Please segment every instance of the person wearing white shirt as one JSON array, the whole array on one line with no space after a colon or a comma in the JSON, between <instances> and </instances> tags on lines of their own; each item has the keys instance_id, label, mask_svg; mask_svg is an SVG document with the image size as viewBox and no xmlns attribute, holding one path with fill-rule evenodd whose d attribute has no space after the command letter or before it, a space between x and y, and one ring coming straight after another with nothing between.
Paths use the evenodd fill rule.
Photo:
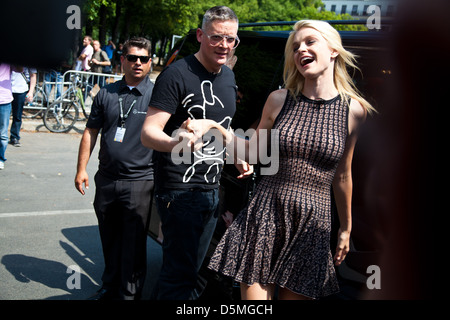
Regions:
<instances>
[{"instance_id":1,"label":"person wearing white shirt","mask_svg":"<svg viewBox=\"0 0 450 320\"><path fill-rule=\"evenodd\" d=\"M91 68L89 64L89 62L92 58L92 56L94 52L94 50L91 44L92 44L93 40L90 36L85 36L83 39L83 45L84 47L78 59L77 63L76 70L89 71Z\"/></svg>"},{"instance_id":2,"label":"person wearing white shirt","mask_svg":"<svg viewBox=\"0 0 450 320\"><path fill-rule=\"evenodd\" d=\"M11 77L11 81L13 97L13 101L11 102L12 112L12 122L10 130L10 139L9 143L16 147L20 147L20 133L22 122L22 115L25 101L29 102L33 99L37 76L37 72L36 69L24 67L22 73L12 71Z\"/></svg>"}]
</instances>

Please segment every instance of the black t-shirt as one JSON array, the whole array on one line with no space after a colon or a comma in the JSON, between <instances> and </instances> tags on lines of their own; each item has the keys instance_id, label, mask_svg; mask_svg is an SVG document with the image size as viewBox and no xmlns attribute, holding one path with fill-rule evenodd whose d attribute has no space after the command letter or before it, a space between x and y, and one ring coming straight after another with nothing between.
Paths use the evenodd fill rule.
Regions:
<instances>
[{"instance_id":1,"label":"black t-shirt","mask_svg":"<svg viewBox=\"0 0 450 320\"><path fill-rule=\"evenodd\" d=\"M214 74L207 71L193 54L174 63L164 69L157 79L151 101L149 106L157 108L172 114L164 129L165 133L171 136L181 125L187 119L210 119L219 123L225 128L230 129L231 120L236 110L236 101L237 89L233 72L227 67L223 65L219 74ZM200 150L190 154L183 153L183 159L189 159L188 163L181 163L179 158L173 160L171 153L156 152L157 157L156 186L166 188L193 188L210 189L217 188L224 161L225 149L222 139L204 136L204 147Z\"/></svg>"},{"instance_id":2,"label":"black t-shirt","mask_svg":"<svg viewBox=\"0 0 450 320\"><path fill-rule=\"evenodd\" d=\"M139 85L131 89L126 84L124 79L103 87L98 93L95 98L92 106L91 113L86 126L90 128L97 128L101 129L101 141L99 155L99 173L113 180L153 180L153 150L147 148L142 145L140 138L142 126L145 119L153 88L153 84L147 76ZM124 121L123 126L125 129L123 136L117 135L117 129L122 126L119 98L121 101Z\"/></svg>"}]
</instances>

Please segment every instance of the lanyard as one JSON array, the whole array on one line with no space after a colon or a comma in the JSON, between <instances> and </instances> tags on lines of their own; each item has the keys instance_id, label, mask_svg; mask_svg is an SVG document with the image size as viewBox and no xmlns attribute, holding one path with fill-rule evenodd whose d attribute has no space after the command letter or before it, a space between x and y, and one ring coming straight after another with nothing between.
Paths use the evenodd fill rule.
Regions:
<instances>
[{"instance_id":1,"label":"lanyard","mask_svg":"<svg viewBox=\"0 0 450 320\"><path fill-rule=\"evenodd\" d=\"M135 99L128 110L126 114L124 116L123 107L123 103L122 105L123 98L121 97L119 98L120 114L121 126L124 127L125 122L133 107L137 100Z\"/></svg>"}]
</instances>

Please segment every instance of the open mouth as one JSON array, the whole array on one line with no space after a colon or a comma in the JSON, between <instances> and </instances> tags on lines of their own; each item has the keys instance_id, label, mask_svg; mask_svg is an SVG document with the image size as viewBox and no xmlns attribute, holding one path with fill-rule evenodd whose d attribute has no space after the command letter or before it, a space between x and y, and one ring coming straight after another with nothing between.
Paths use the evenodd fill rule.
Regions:
<instances>
[{"instance_id":1,"label":"open mouth","mask_svg":"<svg viewBox=\"0 0 450 320\"><path fill-rule=\"evenodd\" d=\"M215 53L220 56L227 56L228 54L228 52L224 52L216 51Z\"/></svg>"},{"instance_id":2,"label":"open mouth","mask_svg":"<svg viewBox=\"0 0 450 320\"><path fill-rule=\"evenodd\" d=\"M314 60L314 58L309 56L305 57L303 57L300 61L301 66L305 66L313 62Z\"/></svg>"}]
</instances>

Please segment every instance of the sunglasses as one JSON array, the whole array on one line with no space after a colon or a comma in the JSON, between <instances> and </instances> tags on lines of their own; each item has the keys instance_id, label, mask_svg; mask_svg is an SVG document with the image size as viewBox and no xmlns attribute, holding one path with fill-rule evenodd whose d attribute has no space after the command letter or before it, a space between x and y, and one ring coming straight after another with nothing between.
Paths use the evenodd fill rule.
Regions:
<instances>
[{"instance_id":1,"label":"sunglasses","mask_svg":"<svg viewBox=\"0 0 450 320\"><path fill-rule=\"evenodd\" d=\"M138 58L141 62L142 63L146 63L152 58L149 56L141 56L129 54L128 54L125 56L129 62L136 62Z\"/></svg>"}]
</instances>

